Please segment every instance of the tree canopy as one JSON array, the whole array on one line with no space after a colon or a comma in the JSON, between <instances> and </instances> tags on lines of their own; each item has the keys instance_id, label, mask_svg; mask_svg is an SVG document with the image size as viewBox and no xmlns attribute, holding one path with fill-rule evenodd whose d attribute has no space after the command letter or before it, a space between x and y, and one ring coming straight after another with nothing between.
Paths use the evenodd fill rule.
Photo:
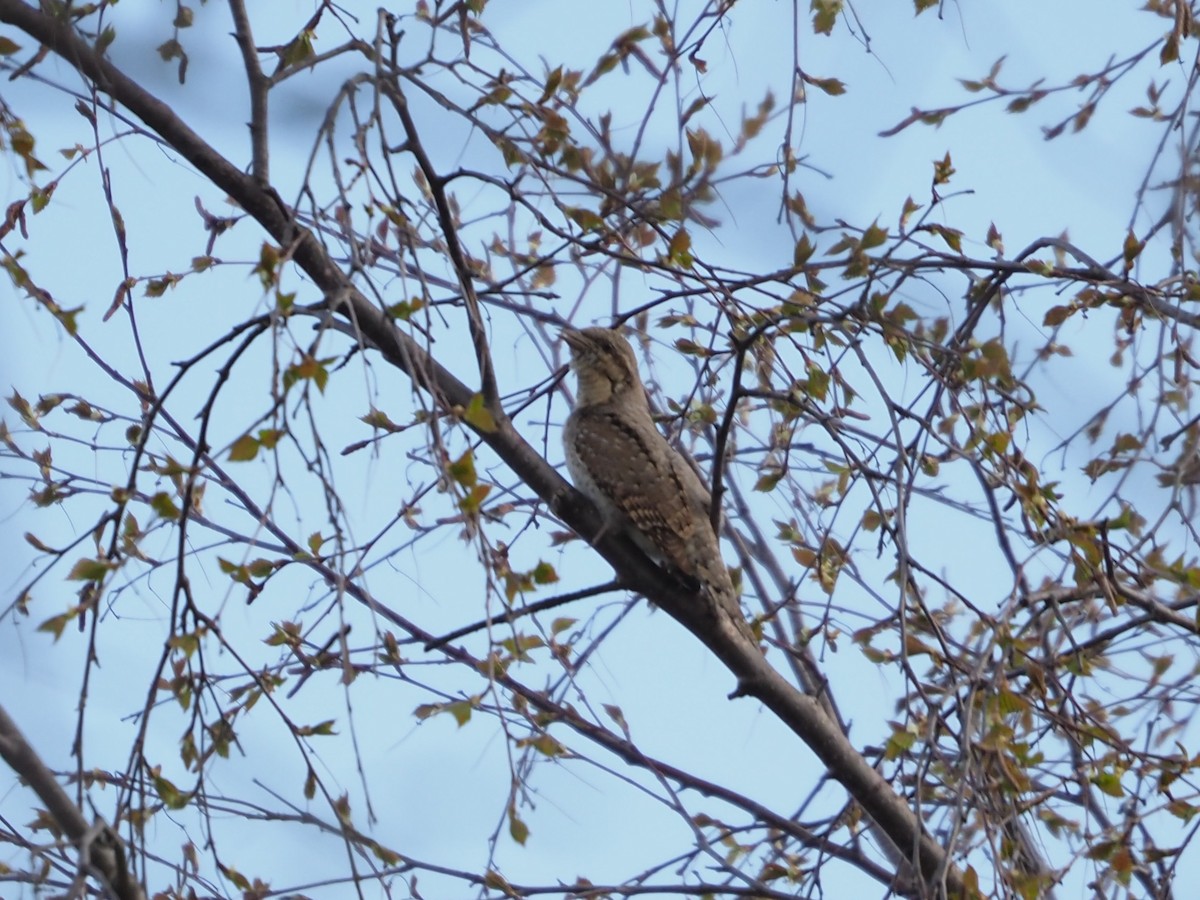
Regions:
<instances>
[{"instance_id":1,"label":"tree canopy","mask_svg":"<svg viewBox=\"0 0 1200 900\"><path fill-rule=\"evenodd\" d=\"M24 893L109 892L112 896L874 896L1035 898L1065 893L1168 898L1195 875L1199 573L1194 512L1200 469L1200 416L1191 405L1197 360L1197 156L1195 6L1164 0L1100 15L1083 1L1056 11L1071 27L1022 44L1040 3L983 11L927 0L876 11L835 0L608 4L425 2L369 13L346 4L85 4L0 0L0 146L9 165L0 256L12 287L5 301L7 411L0 421L0 494L11 562L0 601L0 756L23 781L0 795L0 876ZM561 429L572 399L563 327L619 326L634 344L658 425L702 470L753 642L718 626L692 585L656 565L563 479ZM951 80L921 81L939 53L972 67Z\"/></svg>"}]
</instances>

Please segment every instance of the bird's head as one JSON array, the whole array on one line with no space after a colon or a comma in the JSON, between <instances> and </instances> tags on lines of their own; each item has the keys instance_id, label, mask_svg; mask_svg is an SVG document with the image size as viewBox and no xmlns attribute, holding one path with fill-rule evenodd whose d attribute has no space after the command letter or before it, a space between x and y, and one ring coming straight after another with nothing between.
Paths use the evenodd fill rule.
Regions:
<instances>
[{"instance_id":1,"label":"bird's head","mask_svg":"<svg viewBox=\"0 0 1200 900\"><path fill-rule=\"evenodd\" d=\"M645 403L645 395L638 373L636 357L630 343L615 331L598 326L582 329L564 329L562 334L572 353L572 367L576 373L579 388L577 406L611 402L632 402Z\"/></svg>"}]
</instances>

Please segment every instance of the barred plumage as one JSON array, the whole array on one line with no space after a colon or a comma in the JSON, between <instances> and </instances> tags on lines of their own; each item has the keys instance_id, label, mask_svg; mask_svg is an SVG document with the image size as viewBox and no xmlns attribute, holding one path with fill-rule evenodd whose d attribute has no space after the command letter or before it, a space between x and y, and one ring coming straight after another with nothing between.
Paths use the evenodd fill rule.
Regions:
<instances>
[{"instance_id":1,"label":"barred plumage","mask_svg":"<svg viewBox=\"0 0 1200 900\"><path fill-rule=\"evenodd\" d=\"M591 499L604 516L604 527L624 530L651 558L686 579L695 580L706 594L744 626L734 589L720 552L718 539L710 520L711 495L699 476L661 434L653 422L632 346L611 329L597 327L562 332L570 348L579 388L574 408L565 426L564 439L567 467L577 488Z\"/></svg>"}]
</instances>

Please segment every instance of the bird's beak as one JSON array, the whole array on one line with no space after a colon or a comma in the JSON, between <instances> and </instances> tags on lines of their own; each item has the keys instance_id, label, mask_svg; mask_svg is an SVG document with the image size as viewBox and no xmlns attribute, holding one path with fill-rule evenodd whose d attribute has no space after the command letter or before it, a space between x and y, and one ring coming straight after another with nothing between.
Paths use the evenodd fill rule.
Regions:
<instances>
[{"instance_id":1,"label":"bird's beak","mask_svg":"<svg viewBox=\"0 0 1200 900\"><path fill-rule=\"evenodd\" d=\"M588 344L588 339L577 329L567 327L560 332L563 339L574 352L581 352Z\"/></svg>"}]
</instances>

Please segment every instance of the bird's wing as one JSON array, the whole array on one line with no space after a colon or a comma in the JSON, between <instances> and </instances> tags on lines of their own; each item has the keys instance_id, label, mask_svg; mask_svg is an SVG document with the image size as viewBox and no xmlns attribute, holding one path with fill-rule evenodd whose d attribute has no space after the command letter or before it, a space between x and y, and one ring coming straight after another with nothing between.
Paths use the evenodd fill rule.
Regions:
<instances>
[{"instance_id":1,"label":"bird's wing","mask_svg":"<svg viewBox=\"0 0 1200 900\"><path fill-rule=\"evenodd\" d=\"M664 441L670 457L672 467L689 503L695 511L705 519L709 519L712 502L710 489L692 462L686 459L676 450Z\"/></svg>"},{"instance_id":2,"label":"bird's wing","mask_svg":"<svg viewBox=\"0 0 1200 900\"><path fill-rule=\"evenodd\" d=\"M574 427L577 452L597 490L625 515L658 552L664 562L679 572L695 576L694 565L688 554L689 540L694 547L696 526L708 529L706 506L698 522L694 505L695 489L702 486L651 423L632 423L608 411L585 409L576 411ZM695 484L688 484L686 474L691 474Z\"/></svg>"}]
</instances>

